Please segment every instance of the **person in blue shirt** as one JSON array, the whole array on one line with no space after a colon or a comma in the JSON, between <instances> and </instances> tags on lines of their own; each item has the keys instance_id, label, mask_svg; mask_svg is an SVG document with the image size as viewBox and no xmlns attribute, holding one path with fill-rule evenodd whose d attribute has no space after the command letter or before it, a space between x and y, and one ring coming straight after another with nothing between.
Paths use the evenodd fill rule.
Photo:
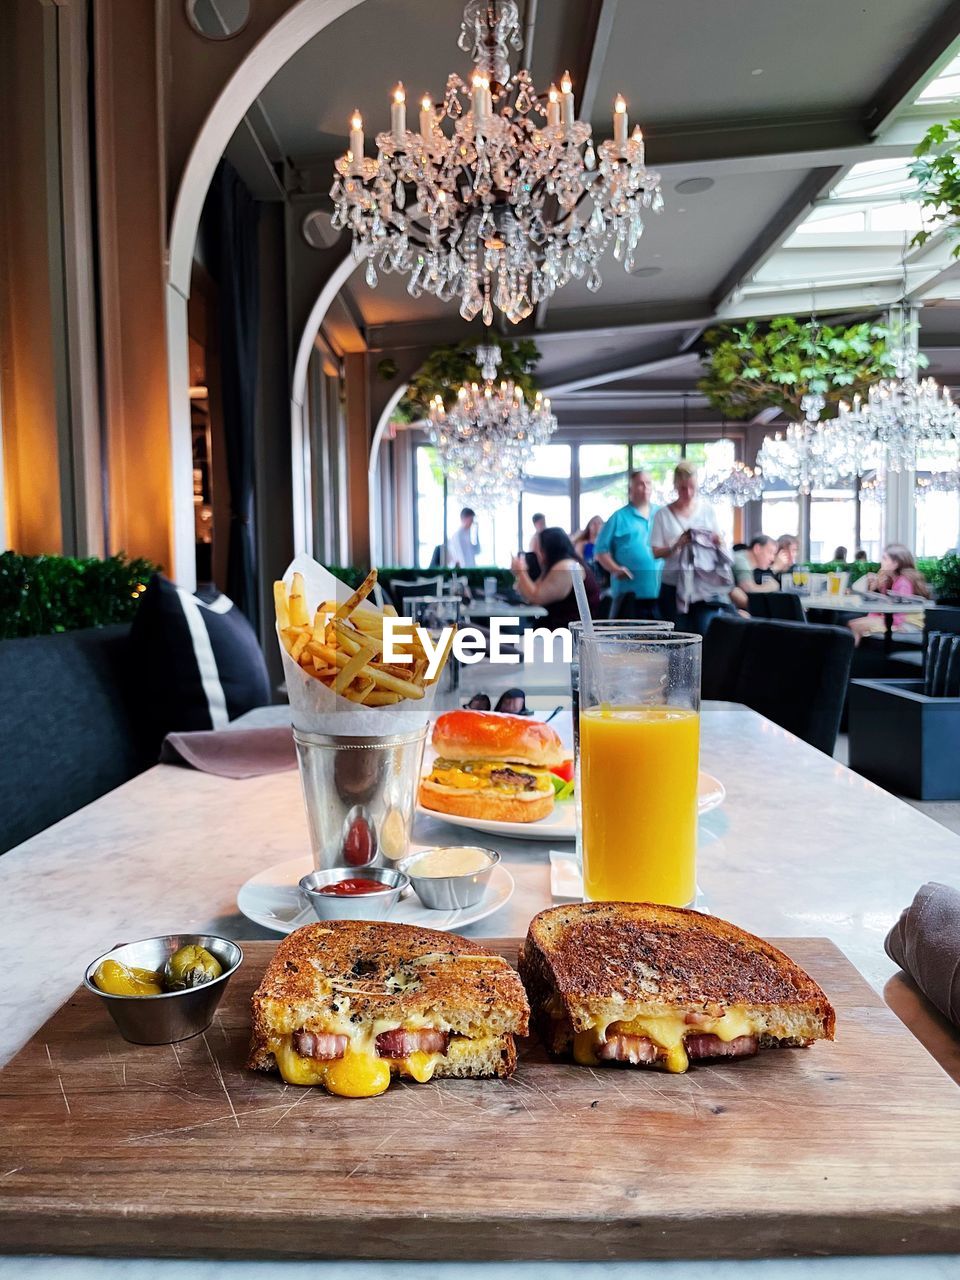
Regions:
<instances>
[{"instance_id":1,"label":"person in blue shirt","mask_svg":"<svg viewBox=\"0 0 960 1280\"><path fill-rule=\"evenodd\" d=\"M617 510L605 523L595 545L594 559L611 575L611 618L638 619L656 619L660 617L658 606L661 566L652 553L650 537L652 522L658 508L649 502L652 488L650 474L642 469L630 473L627 505Z\"/></svg>"}]
</instances>

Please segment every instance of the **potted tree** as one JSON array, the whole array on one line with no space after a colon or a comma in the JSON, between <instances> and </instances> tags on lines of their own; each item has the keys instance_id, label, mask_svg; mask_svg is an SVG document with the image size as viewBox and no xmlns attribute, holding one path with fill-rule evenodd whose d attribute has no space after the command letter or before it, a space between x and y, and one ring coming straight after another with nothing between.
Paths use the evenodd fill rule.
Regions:
<instances>
[{"instance_id":1,"label":"potted tree","mask_svg":"<svg viewBox=\"0 0 960 1280\"><path fill-rule=\"evenodd\" d=\"M934 124L928 130L915 150L915 159L910 168L911 175L917 183L920 190L920 198L929 222L939 223L955 234L960 223L960 119L952 119L946 122ZM929 240L933 232L928 226L915 233L911 244L918 246ZM960 257L960 241L953 246L952 257Z\"/></svg>"},{"instance_id":2,"label":"potted tree","mask_svg":"<svg viewBox=\"0 0 960 1280\"><path fill-rule=\"evenodd\" d=\"M791 316L779 316L767 322L754 321L707 330L701 355L705 371L697 386L713 407L732 420L752 417L765 408L776 408L794 422L803 418L803 398L811 393L824 397L823 417L835 417L839 401L865 392L869 385L894 371L888 355L889 329L873 320L837 327Z\"/></svg>"}]
</instances>

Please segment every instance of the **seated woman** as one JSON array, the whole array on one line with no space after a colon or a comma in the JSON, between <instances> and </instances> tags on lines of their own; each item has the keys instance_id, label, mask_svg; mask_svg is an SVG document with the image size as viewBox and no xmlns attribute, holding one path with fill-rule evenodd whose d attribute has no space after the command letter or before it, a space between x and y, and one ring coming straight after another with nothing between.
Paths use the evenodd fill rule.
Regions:
<instances>
[{"instance_id":1,"label":"seated woman","mask_svg":"<svg viewBox=\"0 0 960 1280\"><path fill-rule=\"evenodd\" d=\"M600 516L595 514L588 522L585 528L575 533L571 539L576 553L587 565L593 564L595 544L604 525L604 519Z\"/></svg>"},{"instance_id":2,"label":"seated woman","mask_svg":"<svg viewBox=\"0 0 960 1280\"><path fill-rule=\"evenodd\" d=\"M880 573L867 575L866 588L881 594L910 595L931 598L930 588L922 574L918 571L912 552L903 544L890 544L884 550L881 558ZM865 635L881 633L886 629L885 615L875 613L854 618L847 624L853 633L856 646ZM903 633L916 633L922 629L924 620L922 612L911 614L906 612L893 614L893 630Z\"/></svg>"},{"instance_id":3,"label":"seated woman","mask_svg":"<svg viewBox=\"0 0 960 1280\"><path fill-rule=\"evenodd\" d=\"M541 569L540 577L534 582L530 577L524 556L514 556L511 567L514 574L516 590L527 603L544 606L547 612L545 623L552 628L562 627L579 618L573 584L573 572L582 574L591 614L596 614L600 600L600 593L595 579L575 550L569 536L561 527L545 528L539 535L535 550Z\"/></svg>"},{"instance_id":4,"label":"seated woman","mask_svg":"<svg viewBox=\"0 0 960 1280\"><path fill-rule=\"evenodd\" d=\"M592 572L601 590L609 586L610 575L595 557L595 545L605 523L603 517L596 515L588 521L586 527L572 535L572 542L575 552Z\"/></svg>"}]
</instances>

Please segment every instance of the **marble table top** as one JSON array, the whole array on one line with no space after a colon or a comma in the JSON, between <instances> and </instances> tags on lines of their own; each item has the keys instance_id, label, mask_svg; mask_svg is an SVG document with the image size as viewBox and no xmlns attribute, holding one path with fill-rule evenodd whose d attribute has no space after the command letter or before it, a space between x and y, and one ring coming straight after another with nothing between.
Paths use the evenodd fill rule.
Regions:
<instances>
[{"instance_id":1,"label":"marble table top","mask_svg":"<svg viewBox=\"0 0 960 1280\"><path fill-rule=\"evenodd\" d=\"M88 960L120 941L170 931L214 931L237 939L273 937L238 914L236 892L249 875L306 850L306 827L296 771L236 782L173 766L156 766L0 858L0 953L4 972L18 977L0 985L0 1063L8 1059L77 986ZM706 702L703 713L702 767L723 780L727 801L700 821L699 881L707 908L767 936L825 935L837 943L876 989L883 989L895 971L882 946L885 933L924 880L960 880L960 837L740 705ZM550 904L548 846L533 839L496 843L518 884L511 902L463 932L473 936L522 935L532 914ZM829 1277L922 1275L927 1280L957 1274L958 1259L893 1260L857 1259L738 1264L759 1277L787 1277L797 1268ZM120 1275L142 1280L165 1273L194 1277L214 1273L212 1264L56 1259L57 1276ZM722 1274L726 1264L639 1264L624 1264L632 1278L653 1271L687 1279ZM563 689L561 673L516 672L510 679L546 701ZM216 1264L217 1274L300 1275L297 1263ZM459 838L441 819L419 817L414 835L417 840ZM405 1275L403 1264L345 1264L356 1280L388 1274ZM592 1267L538 1265L535 1273L582 1278ZM23 1259L0 1259L0 1280L21 1274ZM468 684L489 687L504 677L471 669ZM345 1263L311 1264L310 1276L325 1273L342 1275ZM249 718L256 724L284 717L284 709L265 709ZM519 1275L524 1268L488 1265L484 1276ZM431 1274L458 1275L453 1264L431 1267ZM605 1278L622 1268L604 1263Z\"/></svg>"},{"instance_id":2,"label":"marble table top","mask_svg":"<svg viewBox=\"0 0 960 1280\"><path fill-rule=\"evenodd\" d=\"M508 618L513 617L531 619L546 617L547 612L546 607L525 603L513 603L499 599L487 600L481 596L464 605L463 611L469 618Z\"/></svg>"},{"instance_id":3,"label":"marble table top","mask_svg":"<svg viewBox=\"0 0 960 1280\"><path fill-rule=\"evenodd\" d=\"M804 610L820 610L840 612L866 612L882 614L919 613L935 606L936 602L932 600L898 601L876 596L865 597L855 593L837 596L822 593L818 595L803 595L799 597Z\"/></svg>"}]
</instances>

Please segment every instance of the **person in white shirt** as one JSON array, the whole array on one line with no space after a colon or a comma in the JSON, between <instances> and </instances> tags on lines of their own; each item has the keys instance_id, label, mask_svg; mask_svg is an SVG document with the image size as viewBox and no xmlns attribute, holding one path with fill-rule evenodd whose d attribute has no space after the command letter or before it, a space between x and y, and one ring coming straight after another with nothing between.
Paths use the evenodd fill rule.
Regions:
<instances>
[{"instance_id":1,"label":"person in white shirt","mask_svg":"<svg viewBox=\"0 0 960 1280\"><path fill-rule=\"evenodd\" d=\"M447 546L448 558L453 567L471 568L476 565L481 546L475 536L475 511L465 506L460 513L461 526L448 540Z\"/></svg>"},{"instance_id":2,"label":"person in white shirt","mask_svg":"<svg viewBox=\"0 0 960 1280\"><path fill-rule=\"evenodd\" d=\"M546 516L542 513L538 512L533 514L532 521L534 532L531 538L528 549L532 553L536 554L537 550L537 540L546 528Z\"/></svg>"},{"instance_id":3,"label":"person in white shirt","mask_svg":"<svg viewBox=\"0 0 960 1280\"><path fill-rule=\"evenodd\" d=\"M673 502L658 509L654 517L650 538L653 557L664 561L659 600L660 616L682 630L701 631L707 615L716 612L718 601L697 600L695 590L686 594L693 599L689 612L681 615L677 609L677 588L683 573L691 573L684 561L684 551L691 540L691 530L708 534L719 548L722 542L713 505L699 497L696 469L683 459L675 468L673 481L678 496ZM728 600L722 606L729 608Z\"/></svg>"}]
</instances>

